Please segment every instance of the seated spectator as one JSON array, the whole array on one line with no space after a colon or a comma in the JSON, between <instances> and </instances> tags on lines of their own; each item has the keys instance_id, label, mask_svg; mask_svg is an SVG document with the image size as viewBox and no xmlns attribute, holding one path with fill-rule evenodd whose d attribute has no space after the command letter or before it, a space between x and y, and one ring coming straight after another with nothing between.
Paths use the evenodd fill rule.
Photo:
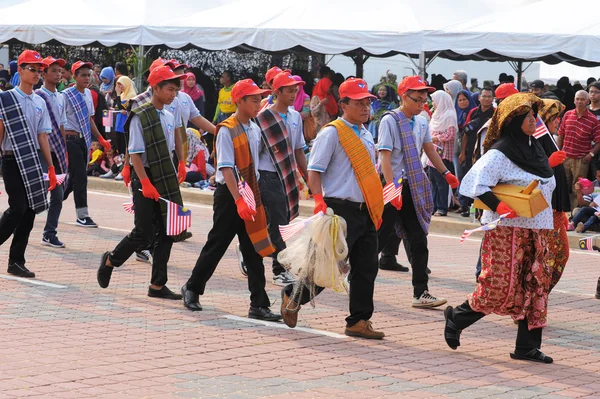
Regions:
<instances>
[{"instance_id":1,"label":"seated spectator","mask_svg":"<svg viewBox=\"0 0 600 399\"><path fill-rule=\"evenodd\" d=\"M209 179L210 176L214 175L215 171L214 167L209 162L210 154L206 145L202 139L199 131L191 128L187 128L186 131L188 142L188 155L186 161L186 170L187 172L185 181L192 184L200 181Z\"/></svg>"},{"instance_id":2,"label":"seated spectator","mask_svg":"<svg viewBox=\"0 0 600 399\"><path fill-rule=\"evenodd\" d=\"M579 180L575 185L575 189L577 193L578 203L582 206L573 218L572 222L569 226L568 230L572 231L573 229L580 234L586 232L591 228L600 223L600 171L596 171L596 179L593 183L587 179L581 178Z\"/></svg>"},{"instance_id":3,"label":"seated spectator","mask_svg":"<svg viewBox=\"0 0 600 399\"><path fill-rule=\"evenodd\" d=\"M107 170L102 169L101 165L104 160L104 153L101 145L96 141L92 141L90 148L90 160L88 164L87 173L88 176L95 176L97 177L107 172Z\"/></svg>"},{"instance_id":4,"label":"seated spectator","mask_svg":"<svg viewBox=\"0 0 600 399\"><path fill-rule=\"evenodd\" d=\"M98 177L105 178L114 178L119 175L123 168L124 164L124 155L116 154L114 149L112 148L106 152L105 161L104 159L101 165L102 169L109 171L104 174Z\"/></svg>"}]
</instances>

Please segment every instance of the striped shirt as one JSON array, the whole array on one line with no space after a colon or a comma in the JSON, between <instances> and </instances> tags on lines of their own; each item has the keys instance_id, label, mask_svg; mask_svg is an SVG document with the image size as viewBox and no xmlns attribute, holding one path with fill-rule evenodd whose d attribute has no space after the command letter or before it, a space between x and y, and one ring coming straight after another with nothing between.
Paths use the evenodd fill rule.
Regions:
<instances>
[{"instance_id":1,"label":"striped shirt","mask_svg":"<svg viewBox=\"0 0 600 399\"><path fill-rule=\"evenodd\" d=\"M586 156L592 149L592 142L600 142L600 123L594 114L586 109L585 113L579 118L575 109L565 112L561 125L559 129L558 134L564 138L563 146L562 150L566 152L568 158L580 159Z\"/></svg>"}]
</instances>

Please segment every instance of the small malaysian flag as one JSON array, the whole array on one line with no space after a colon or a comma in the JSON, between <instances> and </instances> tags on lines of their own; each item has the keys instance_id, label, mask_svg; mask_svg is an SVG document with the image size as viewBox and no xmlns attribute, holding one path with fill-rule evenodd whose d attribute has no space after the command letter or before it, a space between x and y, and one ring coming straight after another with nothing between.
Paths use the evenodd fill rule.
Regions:
<instances>
[{"instance_id":1,"label":"small malaysian flag","mask_svg":"<svg viewBox=\"0 0 600 399\"><path fill-rule=\"evenodd\" d=\"M66 174L58 174L60 175L56 175L57 183L57 185L60 185L64 183L66 176ZM45 181L49 181L49 176L47 173L43 173L43 178Z\"/></svg>"},{"instance_id":2,"label":"small malaysian flag","mask_svg":"<svg viewBox=\"0 0 600 399\"><path fill-rule=\"evenodd\" d=\"M256 211L256 204L253 191L252 190L244 179L240 175L240 179L238 183L238 189L240 194L251 210Z\"/></svg>"},{"instance_id":3,"label":"small malaysian flag","mask_svg":"<svg viewBox=\"0 0 600 399\"><path fill-rule=\"evenodd\" d=\"M125 211L131 214L135 213L134 212L134 204L132 200L131 202L123 203L123 207Z\"/></svg>"},{"instance_id":4,"label":"small malaysian flag","mask_svg":"<svg viewBox=\"0 0 600 399\"><path fill-rule=\"evenodd\" d=\"M537 139L547 134L549 134L549 130L547 128L545 124L542 120L540 116L538 116L536 122L536 130L533 136Z\"/></svg>"},{"instance_id":5,"label":"small malaysian flag","mask_svg":"<svg viewBox=\"0 0 600 399\"><path fill-rule=\"evenodd\" d=\"M292 237L301 231L312 222L323 215L321 211L307 219L286 225L280 225L279 230L283 241L288 241Z\"/></svg>"},{"instance_id":6,"label":"small malaysian flag","mask_svg":"<svg viewBox=\"0 0 600 399\"><path fill-rule=\"evenodd\" d=\"M383 188L383 199L384 205L390 202L395 198L400 197L402 193L403 181L403 176L394 181L389 183Z\"/></svg>"},{"instance_id":7,"label":"small malaysian flag","mask_svg":"<svg viewBox=\"0 0 600 399\"><path fill-rule=\"evenodd\" d=\"M588 238L580 239L579 241L579 245L580 249L585 250L592 251L596 250L600 251L600 249L598 246L594 246L594 239L600 236L593 236Z\"/></svg>"},{"instance_id":8,"label":"small malaysian flag","mask_svg":"<svg viewBox=\"0 0 600 399\"><path fill-rule=\"evenodd\" d=\"M170 236L175 236L180 234L191 226L191 210L190 210L175 203L174 202L163 199L167 204L167 219L166 234Z\"/></svg>"},{"instance_id":9,"label":"small malaysian flag","mask_svg":"<svg viewBox=\"0 0 600 399\"><path fill-rule=\"evenodd\" d=\"M465 230L460 239L460 243L464 243L465 240L472 234L476 232L483 232L493 230L497 227L508 214L509 213L506 213L502 215L497 219L487 224L475 229L469 230Z\"/></svg>"}]
</instances>

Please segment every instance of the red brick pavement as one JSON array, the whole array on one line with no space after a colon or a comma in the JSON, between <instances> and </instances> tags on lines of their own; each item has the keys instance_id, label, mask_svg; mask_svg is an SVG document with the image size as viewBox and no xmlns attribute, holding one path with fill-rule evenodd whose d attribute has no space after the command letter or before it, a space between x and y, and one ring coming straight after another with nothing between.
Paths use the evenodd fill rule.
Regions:
<instances>
[{"instance_id":1,"label":"red brick pavement","mask_svg":"<svg viewBox=\"0 0 600 399\"><path fill-rule=\"evenodd\" d=\"M318 297L315 310L305 305L300 314L299 330L265 326L230 317L246 317L249 302L247 284L237 268L233 246L228 250L201 300L205 310L194 314L184 309L181 303L147 298L146 291L150 275L150 266L131 260L115 271L109 289L98 288L95 272L102 252L113 248L131 226L132 218L120 205L128 199L119 195L90 193L90 214L102 227L88 230L73 225L75 215L71 198L66 201L58 235L68 248L50 249L39 244L45 215L38 216L27 253L27 264L37 275L37 281L48 282L56 286L38 285L0 278L0 398L29 397L52 398L255 398L388 397L441 398L600 397L600 302L592 296L600 270L600 255L574 252L564 276L550 298L549 327L544 330L544 351L556 359L553 365L541 365L509 360L508 354L513 346L517 328L508 317L488 316L463 333L461 347L454 352L442 341L443 309L421 310L412 309L410 273L380 272L376 288L376 311L372 323L387 334L384 341L374 342L341 337L347 310L347 296L327 291ZM474 270L479 243L471 240L460 246L457 237L431 236L430 241L430 289L434 295L445 297L454 305L461 303L474 286ZM193 238L186 243L175 244L170 263L170 287L177 291L188 277L212 223L210 208L193 206ZM279 287L266 284L275 309L279 309ZM0 264L4 269L8 255L8 241L0 251ZM6 209L6 194L0 195L0 209Z\"/></svg>"}]
</instances>

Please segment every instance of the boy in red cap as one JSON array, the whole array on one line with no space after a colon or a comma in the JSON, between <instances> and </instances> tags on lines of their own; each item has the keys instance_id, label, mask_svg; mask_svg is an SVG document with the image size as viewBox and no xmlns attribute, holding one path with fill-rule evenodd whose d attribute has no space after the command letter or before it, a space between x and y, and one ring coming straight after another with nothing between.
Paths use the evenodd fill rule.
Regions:
<instances>
[{"instance_id":1,"label":"boy in red cap","mask_svg":"<svg viewBox=\"0 0 600 399\"><path fill-rule=\"evenodd\" d=\"M56 176L47 135L53 131L44 100L34 93L33 88L39 81L44 66L40 54L31 50L24 50L18 58L19 85L13 89L0 93L0 142L2 154L2 174L8 199L9 207L0 217L0 246L13 234L13 238L9 253L8 273L21 277L32 278L36 275L25 267L25 252L36 214L44 211L48 208L47 193L48 188L44 181L42 165L37 152L41 151L47 166L49 182L49 190L53 191L56 186Z\"/></svg>"},{"instance_id":2,"label":"boy in red cap","mask_svg":"<svg viewBox=\"0 0 600 399\"><path fill-rule=\"evenodd\" d=\"M281 319L281 315L271 312L269 299L265 289L264 265L262 258L273 253L274 249L269 240L265 211L262 204L258 184L259 175L257 170L260 141L260 129L251 119L256 117L260 108L261 96L270 91L261 89L249 78L236 83L231 91L232 99L237 107L236 113L217 126L215 153L217 188L214 195L214 205L213 226L197 261L190 278L181 290L184 298L184 306L193 311L201 311L202 307L199 301L199 295L204 295L206 285L233 239L237 235L247 267L251 303L248 317L268 321L277 321ZM246 201L239 188L241 184L243 190L250 190L254 200L254 208Z\"/></svg>"},{"instance_id":3,"label":"boy in red cap","mask_svg":"<svg viewBox=\"0 0 600 399\"><path fill-rule=\"evenodd\" d=\"M407 254L413 270L413 307L436 307L448 302L444 299L438 299L428 292L428 257L427 236L433 208L431 185L420 161L422 149L434 166L444 177L452 188L458 187L459 181L446 167L433 145L427 120L420 115L427 100L427 94L436 90L418 76L411 76L403 79L398 86L398 94L402 100L400 109L386 113L381 120L379 128L379 137L378 146L381 169L386 184L404 178L401 196L391 201L385 208L382 225L378 235L380 252L394 234L405 240Z\"/></svg>"},{"instance_id":4,"label":"boy in red cap","mask_svg":"<svg viewBox=\"0 0 600 399\"><path fill-rule=\"evenodd\" d=\"M91 93L88 88L90 81L93 64L89 62L77 61L70 67L77 84L73 87L69 87L62 92L65 97L66 121L64 127L67 146L69 179L65 191L65 199L73 191L76 213L76 225L88 228L98 226L89 215L87 200L87 166L90 147L92 140L97 140L104 149L109 149L110 145L99 132L94 120L94 107Z\"/></svg>"},{"instance_id":5,"label":"boy in red cap","mask_svg":"<svg viewBox=\"0 0 600 399\"><path fill-rule=\"evenodd\" d=\"M277 97L277 102L258 114L257 121L261 129L261 146L259 155L258 168L260 175L259 185L262 201L266 210L270 240L277 250L272 254L273 262L272 268L274 284L284 286L293 283L296 278L277 261L278 253L286 248L279 231L279 225L286 225L298 216L299 206L299 191L298 170L304 176L308 176L306 159L303 149L305 145L303 134L302 116L292 108L300 86L306 82L294 80L289 71L281 71L270 81L273 92Z\"/></svg>"},{"instance_id":6,"label":"boy in red cap","mask_svg":"<svg viewBox=\"0 0 600 399\"><path fill-rule=\"evenodd\" d=\"M108 287L113 269L122 265L138 249L153 243L152 272L151 283L148 289L148 297L180 300L182 296L173 292L167 287L167 265L174 239L166 235L167 204L161 198L183 206L179 185L185 178L185 168L181 164L175 169L171 158L173 150L182 157L182 146L181 137L174 132L174 116L164 108L174 100L180 85L180 76L175 75L171 68L165 65L155 68L147 79L153 90L152 101L132 110L125 127L129 133L128 146L132 166L131 183L135 207L134 228L112 251L103 254L97 274L98 283L103 288Z\"/></svg>"},{"instance_id":7,"label":"boy in red cap","mask_svg":"<svg viewBox=\"0 0 600 399\"><path fill-rule=\"evenodd\" d=\"M377 230L380 225L383 212L383 192L380 179L375 168L376 151L372 136L364 124L369 121L371 100L376 97L370 94L366 83L363 79L350 78L339 86L340 104L343 113L342 117L328 124L319 132L312 149L308 168L309 174L309 185L315 201L314 213L325 212L330 208L347 222L347 243L349 252L350 274L349 310L350 314L346 319L345 335L371 339L383 339L384 333L373 329L370 319L374 310L373 298L375 281L377 274ZM304 284L297 298L292 298L293 285L288 285L282 291L282 301L281 310L285 324L292 328L296 326L300 306L311 301L311 290ZM322 291L322 287L316 287L316 294Z\"/></svg>"},{"instance_id":8,"label":"boy in red cap","mask_svg":"<svg viewBox=\"0 0 600 399\"><path fill-rule=\"evenodd\" d=\"M61 76L61 70L66 64L65 60L48 56L42 60L45 67L43 74L43 86L36 90L36 94L40 96L45 102L52 128L52 132L48 134L48 137L53 163L57 169L59 174L65 174L68 172L67 161L67 151L66 142L64 136L64 126L66 118L65 109L65 100L63 95L57 89ZM64 196L64 181L63 184L57 185L50 195L50 204L42 239L41 244L55 248L61 248L65 246L57 237L57 233L58 221L61 213Z\"/></svg>"},{"instance_id":9,"label":"boy in red cap","mask_svg":"<svg viewBox=\"0 0 600 399\"><path fill-rule=\"evenodd\" d=\"M279 66L274 66L268 70L265 75L265 80L269 89L273 90L273 81L276 75L284 71ZM261 101L261 108L259 112L261 112L265 109L271 106L276 102L276 96L273 92L266 97L266 98ZM287 73L292 71L286 70Z\"/></svg>"}]
</instances>

